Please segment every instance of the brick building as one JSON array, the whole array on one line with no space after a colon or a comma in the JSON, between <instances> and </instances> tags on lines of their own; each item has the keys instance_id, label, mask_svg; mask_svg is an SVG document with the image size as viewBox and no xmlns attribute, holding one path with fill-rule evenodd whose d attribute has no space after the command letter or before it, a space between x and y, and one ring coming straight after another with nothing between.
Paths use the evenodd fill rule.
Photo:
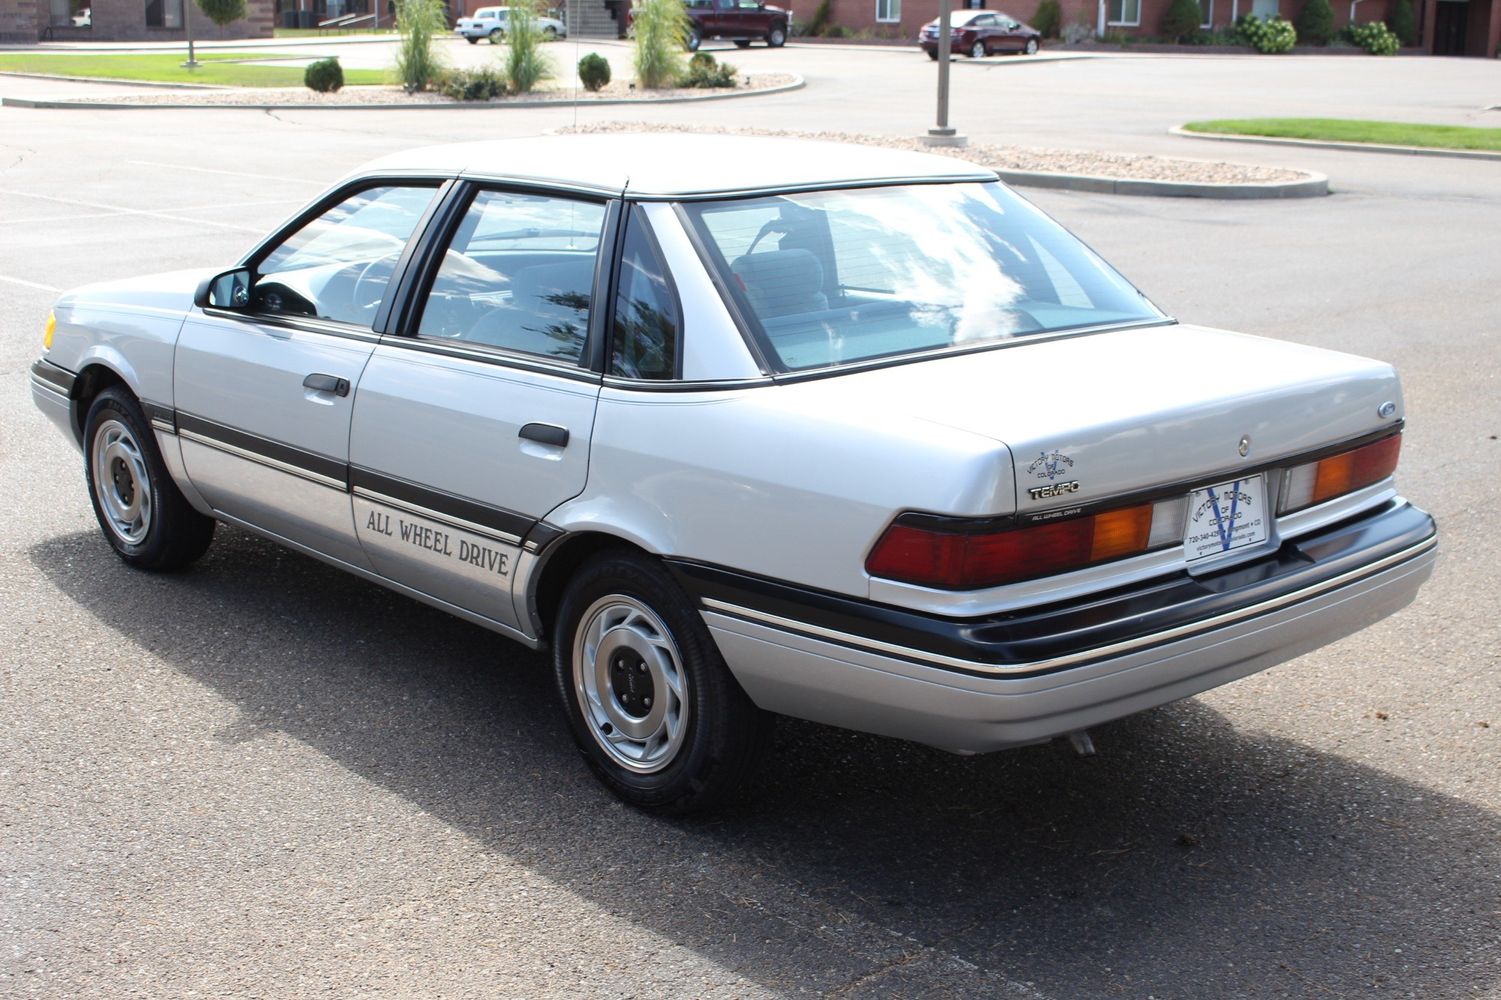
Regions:
<instances>
[{"instance_id":1,"label":"brick building","mask_svg":"<svg viewBox=\"0 0 1501 1000\"><path fill-rule=\"evenodd\" d=\"M1501 36L1501 0L1411 0L1421 28L1420 44L1428 52L1441 55L1496 56ZM919 27L938 16L938 0L831 0L831 23L881 36L916 39ZM1172 0L1060 0L1064 23L1083 23L1099 34L1155 35ZM1240 15L1277 15L1295 21L1305 0L1200 0L1206 30L1229 28ZM1389 6L1396 0L1331 0L1337 29L1353 23L1389 20ZM1039 0L954 0L953 8L976 7L998 9L1022 21L1031 21ZM797 9L800 20L809 17L817 4L804 0Z\"/></svg>"},{"instance_id":2,"label":"brick building","mask_svg":"<svg viewBox=\"0 0 1501 1000\"><path fill-rule=\"evenodd\" d=\"M43 39L82 41L185 41L184 12L191 16L193 38L203 40L272 37L275 0L246 0L247 17L220 29L190 0L0 0L0 42L34 43Z\"/></svg>"}]
</instances>

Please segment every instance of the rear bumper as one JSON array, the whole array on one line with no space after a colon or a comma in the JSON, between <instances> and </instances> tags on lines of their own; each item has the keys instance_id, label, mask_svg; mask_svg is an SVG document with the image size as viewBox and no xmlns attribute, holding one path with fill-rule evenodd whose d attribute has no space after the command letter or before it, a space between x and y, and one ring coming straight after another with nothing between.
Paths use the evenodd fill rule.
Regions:
<instances>
[{"instance_id":1,"label":"rear bumper","mask_svg":"<svg viewBox=\"0 0 1501 1000\"><path fill-rule=\"evenodd\" d=\"M735 676L758 706L783 714L962 751L986 751L1041 741L1196 694L1290 659L1360 630L1408 604L1431 573L1438 550L1432 518L1402 501L1393 501L1374 512L1287 544L1276 554L1207 579L1178 578L1139 585L1109 595L990 619L949 620L864 603L865 622L858 622L861 602L810 593L800 615L785 588L679 563L679 578L701 597L704 620Z\"/></svg>"}]
</instances>

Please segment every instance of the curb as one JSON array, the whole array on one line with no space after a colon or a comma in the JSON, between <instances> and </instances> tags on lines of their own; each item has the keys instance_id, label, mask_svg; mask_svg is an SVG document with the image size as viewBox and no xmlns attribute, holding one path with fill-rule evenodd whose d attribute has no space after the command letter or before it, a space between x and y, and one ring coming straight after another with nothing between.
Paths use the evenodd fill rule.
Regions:
<instances>
[{"instance_id":1,"label":"curb","mask_svg":"<svg viewBox=\"0 0 1501 1000\"><path fill-rule=\"evenodd\" d=\"M1239 200L1259 200L1319 197L1329 194L1327 175L1301 170L1306 176L1303 180L1266 183L1221 184L1165 181L1009 170L996 168L996 172L1004 182L1012 185L1118 195Z\"/></svg>"},{"instance_id":2,"label":"curb","mask_svg":"<svg viewBox=\"0 0 1501 1000\"><path fill-rule=\"evenodd\" d=\"M125 87L137 87L149 89L214 92L235 89L229 86L183 82L178 83L154 81L131 80L103 77L73 76L7 70L0 72L0 77L11 77L97 84L107 84Z\"/></svg>"},{"instance_id":3,"label":"curb","mask_svg":"<svg viewBox=\"0 0 1501 1000\"><path fill-rule=\"evenodd\" d=\"M586 100L530 100L501 103L481 102L464 102L401 104L333 104L327 105L292 103L221 104L203 103L125 103L102 101L51 100L7 97L0 98L0 106L33 109L138 110L297 111L485 110L520 109L618 106L700 102L742 99L788 92L806 87L806 81L799 75L793 81L773 87L721 94L714 94ZM79 79L47 77L51 79Z\"/></svg>"},{"instance_id":4,"label":"curb","mask_svg":"<svg viewBox=\"0 0 1501 1000\"><path fill-rule=\"evenodd\" d=\"M1344 150L1365 152L1478 160L1501 160L1501 152L1478 150L1466 150L1383 144L1257 136L1236 134L1208 133L1188 131L1178 125L1168 129L1169 134L1195 139L1273 145Z\"/></svg>"}]
</instances>

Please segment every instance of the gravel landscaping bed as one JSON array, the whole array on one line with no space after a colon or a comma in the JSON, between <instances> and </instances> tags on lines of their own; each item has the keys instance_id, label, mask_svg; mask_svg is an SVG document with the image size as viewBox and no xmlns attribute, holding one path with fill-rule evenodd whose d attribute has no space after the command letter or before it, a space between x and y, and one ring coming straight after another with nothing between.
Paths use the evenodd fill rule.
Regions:
<instances>
[{"instance_id":1,"label":"gravel landscaping bed","mask_svg":"<svg viewBox=\"0 0 1501 1000\"><path fill-rule=\"evenodd\" d=\"M810 132L720 127L692 128L637 122L615 122L564 128L561 132L611 132L684 131L800 137L946 154L993 169L1199 184L1269 184L1305 180L1308 174L1292 169L1142 155L1059 150L979 144L959 148L926 146L918 138L878 136L836 132Z\"/></svg>"},{"instance_id":2,"label":"gravel landscaping bed","mask_svg":"<svg viewBox=\"0 0 1501 1000\"><path fill-rule=\"evenodd\" d=\"M481 102L461 102L430 92L407 94L398 86L348 86L334 93L319 93L306 88L222 88L164 89L147 93L111 96L107 99L110 104L193 106L279 105L315 107L466 104L481 105L523 104L553 101L640 100L713 95L768 89L793 83L798 78L790 74L753 74L744 78L739 86L731 88L678 88L642 90L627 82L613 81L595 93L580 87L547 89L525 95L509 96ZM94 98L60 103L96 103Z\"/></svg>"}]
</instances>

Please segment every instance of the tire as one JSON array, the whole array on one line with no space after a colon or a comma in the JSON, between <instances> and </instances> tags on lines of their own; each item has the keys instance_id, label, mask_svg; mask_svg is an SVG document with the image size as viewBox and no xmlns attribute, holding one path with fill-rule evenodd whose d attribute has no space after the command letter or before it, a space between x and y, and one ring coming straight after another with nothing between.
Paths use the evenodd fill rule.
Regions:
<instances>
[{"instance_id":1,"label":"tire","mask_svg":"<svg viewBox=\"0 0 1501 1000\"><path fill-rule=\"evenodd\" d=\"M203 554L212 540L215 521L195 511L177 488L165 466L144 413L132 394L120 387L110 387L99 394L88 411L84 433L86 477L94 510L104 535L119 556L130 565L146 570L168 571L186 568Z\"/></svg>"},{"instance_id":2,"label":"tire","mask_svg":"<svg viewBox=\"0 0 1501 1000\"><path fill-rule=\"evenodd\" d=\"M748 39L735 39L734 44L737 48L746 49L751 45L751 41Z\"/></svg>"},{"instance_id":3,"label":"tire","mask_svg":"<svg viewBox=\"0 0 1501 1000\"><path fill-rule=\"evenodd\" d=\"M933 61L938 61L939 55L936 46L932 51L927 51L926 53L929 59Z\"/></svg>"},{"instance_id":4,"label":"tire","mask_svg":"<svg viewBox=\"0 0 1501 1000\"><path fill-rule=\"evenodd\" d=\"M504 32L499 28L494 28L488 33L487 38L492 45L501 43L504 38Z\"/></svg>"},{"instance_id":5,"label":"tire","mask_svg":"<svg viewBox=\"0 0 1501 1000\"><path fill-rule=\"evenodd\" d=\"M702 36L699 30L695 28L690 30L686 36L685 43L687 51L692 52L697 52L702 42Z\"/></svg>"},{"instance_id":6,"label":"tire","mask_svg":"<svg viewBox=\"0 0 1501 1000\"><path fill-rule=\"evenodd\" d=\"M465 39L469 44L474 45L478 43L479 39L475 36L465 36Z\"/></svg>"},{"instance_id":7,"label":"tire","mask_svg":"<svg viewBox=\"0 0 1501 1000\"><path fill-rule=\"evenodd\" d=\"M785 25L779 24L774 24L768 32L766 38L768 46L774 48L782 47L786 41L786 29Z\"/></svg>"},{"instance_id":8,"label":"tire","mask_svg":"<svg viewBox=\"0 0 1501 1000\"><path fill-rule=\"evenodd\" d=\"M983 58L989 55L983 40L977 40L971 48L968 54L973 58Z\"/></svg>"},{"instance_id":9,"label":"tire","mask_svg":"<svg viewBox=\"0 0 1501 1000\"><path fill-rule=\"evenodd\" d=\"M549 25L550 26L545 26L542 33L544 41L550 42L556 40L558 36L556 29Z\"/></svg>"},{"instance_id":10,"label":"tire","mask_svg":"<svg viewBox=\"0 0 1501 1000\"><path fill-rule=\"evenodd\" d=\"M679 814L707 809L737 797L762 755L770 732L769 715L756 708L731 675L701 619L677 584L657 562L634 552L606 553L581 568L570 582L558 612L552 651L557 685L573 736L587 763L604 784L622 800L646 811Z\"/></svg>"},{"instance_id":11,"label":"tire","mask_svg":"<svg viewBox=\"0 0 1501 1000\"><path fill-rule=\"evenodd\" d=\"M1034 55L1039 49L1039 45L1036 38L1029 38L1026 43L1023 50L1025 55Z\"/></svg>"}]
</instances>

